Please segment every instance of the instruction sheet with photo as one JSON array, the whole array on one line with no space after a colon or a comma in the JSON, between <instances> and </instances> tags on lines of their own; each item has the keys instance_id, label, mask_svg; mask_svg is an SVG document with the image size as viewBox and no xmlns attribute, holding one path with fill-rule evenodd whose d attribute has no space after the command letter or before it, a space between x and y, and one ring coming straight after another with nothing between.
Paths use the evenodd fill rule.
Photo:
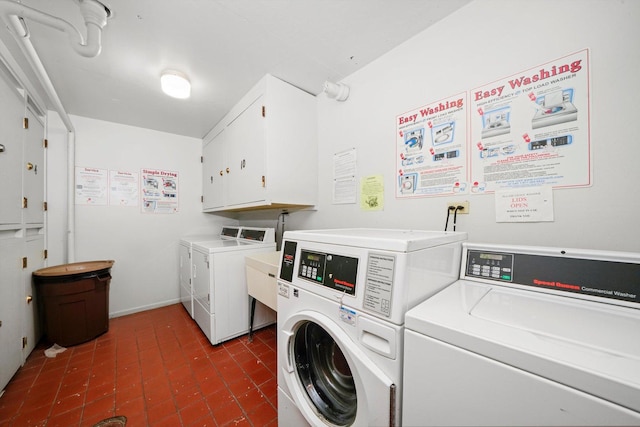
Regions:
<instances>
[{"instance_id":1,"label":"instruction sheet with photo","mask_svg":"<svg viewBox=\"0 0 640 427\"><path fill-rule=\"evenodd\" d=\"M110 205L115 206L123 206L134 207L138 205L139 191L138 192L139 184L138 173L125 171L109 170Z\"/></svg>"},{"instance_id":2,"label":"instruction sheet with photo","mask_svg":"<svg viewBox=\"0 0 640 427\"><path fill-rule=\"evenodd\" d=\"M141 209L143 213L174 213L178 211L178 172L154 169L141 169L141 194L142 198Z\"/></svg>"},{"instance_id":3,"label":"instruction sheet with photo","mask_svg":"<svg viewBox=\"0 0 640 427\"><path fill-rule=\"evenodd\" d=\"M467 108L466 94L461 93L402 114L396 117L396 168L397 174L396 197L401 198L448 195L465 192L467 184Z\"/></svg>"},{"instance_id":4,"label":"instruction sheet with photo","mask_svg":"<svg viewBox=\"0 0 640 427\"><path fill-rule=\"evenodd\" d=\"M470 184L472 193L486 193L508 188L539 186L550 186L554 188L587 186L591 184L589 122L589 74L588 51L586 49L474 89L470 91L470 129L471 141L469 152L471 169Z\"/></svg>"},{"instance_id":5,"label":"instruction sheet with photo","mask_svg":"<svg viewBox=\"0 0 640 427\"><path fill-rule=\"evenodd\" d=\"M108 205L108 173L107 169L94 168L90 167L75 167L75 204L82 205Z\"/></svg>"}]
</instances>

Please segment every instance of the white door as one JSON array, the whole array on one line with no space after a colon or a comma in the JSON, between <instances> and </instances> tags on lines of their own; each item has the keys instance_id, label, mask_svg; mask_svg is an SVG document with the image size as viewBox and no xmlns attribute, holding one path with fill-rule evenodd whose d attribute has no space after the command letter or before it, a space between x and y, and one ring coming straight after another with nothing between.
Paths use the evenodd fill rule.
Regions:
<instances>
[{"instance_id":1,"label":"white door","mask_svg":"<svg viewBox=\"0 0 640 427\"><path fill-rule=\"evenodd\" d=\"M395 384L385 373L380 370L337 324L322 313L304 310L288 318L281 327L280 333L287 338L283 340L278 339L279 366L283 373L286 385L297 408L311 425L358 426L389 425L399 417L390 411L396 406Z\"/></svg>"},{"instance_id":2,"label":"white door","mask_svg":"<svg viewBox=\"0 0 640 427\"><path fill-rule=\"evenodd\" d=\"M33 280L32 273L37 270L44 267L44 236L40 234L27 235L25 245L25 252L27 259L27 266L23 271L23 279L24 287L22 303L24 314L24 319L22 327L22 336L26 338L26 344L23 348L23 363L35 347L40 337L37 294ZM27 233L36 233L42 229L28 229Z\"/></svg>"},{"instance_id":3,"label":"white door","mask_svg":"<svg viewBox=\"0 0 640 427\"><path fill-rule=\"evenodd\" d=\"M28 128L24 130L24 153L22 169L23 177L23 195L27 200L27 204L24 210L24 222L28 224L40 224L44 223L44 180L45 172L43 139L44 141L44 125L27 107Z\"/></svg>"},{"instance_id":4,"label":"white door","mask_svg":"<svg viewBox=\"0 0 640 427\"><path fill-rule=\"evenodd\" d=\"M265 119L262 115L263 96L255 101L226 128L229 133L226 141L227 165L229 171L227 185L227 205L231 206L264 200L266 191L262 181L265 174Z\"/></svg>"},{"instance_id":5,"label":"white door","mask_svg":"<svg viewBox=\"0 0 640 427\"><path fill-rule=\"evenodd\" d=\"M4 389L6 385L22 363L22 352L21 329L23 305L21 303L22 295L22 251L23 239L14 237L16 230L0 231L0 270L1 274L0 287L0 390Z\"/></svg>"},{"instance_id":6,"label":"white door","mask_svg":"<svg viewBox=\"0 0 640 427\"><path fill-rule=\"evenodd\" d=\"M24 108L23 101L11 87L7 85L4 79L0 76L0 123L0 224L21 224L22 212L22 160L23 144L22 140L23 134L22 124Z\"/></svg>"},{"instance_id":7,"label":"white door","mask_svg":"<svg viewBox=\"0 0 640 427\"><path fill-rule=\"evenodd\" d=\"M226 130L222 131L203 147L203 210L219 208L225 205L224 192L224 186L227 179L226 173L224 152L225 146Z\"/></svg>"},{"instance_id":8,"label":"white door","mask_svg":"<svg viewBox=\"0 0 640 427\"><path fill-rule=\"evenodd\" d=\"M192 253L192 264L193 268L192 287L194 298L194 302L198 302L208 313L211 313L210 304L210 281L211 279L210 270L214 267L210 265L209 255L195 250Z\"/></svg>"}]
</instances>

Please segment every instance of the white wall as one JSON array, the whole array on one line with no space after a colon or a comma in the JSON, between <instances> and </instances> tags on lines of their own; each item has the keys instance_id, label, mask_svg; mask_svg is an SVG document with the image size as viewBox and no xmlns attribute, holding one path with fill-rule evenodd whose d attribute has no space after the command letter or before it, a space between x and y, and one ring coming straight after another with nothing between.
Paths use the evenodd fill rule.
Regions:
<instances>
[{"instance_id":1,"label":"white wall","mask_svg":"<svg viewBox=\"0 0 640 427\"><path fill-rule=\"evenodd\" d=\"M345 79L351 90L350 98L343 104L319 95L319 118L320 200L317 212L302 212L291 214L286 229L301 229L362 226L443 230L446 216L445 205L452 198L395 199L395 119L398 114L473 88L586 48L590 49L591 98L591 134L593 173L593 186L580 189L562 189L554 191L555 222L549 223L495 223L494 195L468 195L459 199L470 201L470 215L458 217L458 230L467 231L471 241L640 251L640 229L637 218L640 211L640 201L637 184L640 180L637 105L640 93L637 81L640 68L640 1L591 0L585 1L563 0L526 1L522 0L477 0ZM384 175L385 205L383 212L364 212L356 205L332 205L332 163L334 153L356 147L358 178L376 174ZM407 19L421 19L407 11Z\"/></svg>"},{"instance_id":2,"label":"white wall","mask_svg":"<svg viewBox=\"0 0 640 427\"><path fill-rule=\"evenodd\" d=\"M139 172L143 168L177 171L179 175L179 212L174 214L142 214L140 207L98 206L76 205L76 261L107 259L115 260L110 288L110 316L116 316L164 305L179 301L178 250L179 238L186 234L219 233L222 224L237 224L236 220L202 213L200 200L201 192L201 174L200 161L202 140L75 116L70 116L76 130L76 166ZM49 144L48 157L48 233L49 265L66 263L66 144L66 132L57 116L54 112L50 117L48 133Z\"/></svg>"}]
</instances>

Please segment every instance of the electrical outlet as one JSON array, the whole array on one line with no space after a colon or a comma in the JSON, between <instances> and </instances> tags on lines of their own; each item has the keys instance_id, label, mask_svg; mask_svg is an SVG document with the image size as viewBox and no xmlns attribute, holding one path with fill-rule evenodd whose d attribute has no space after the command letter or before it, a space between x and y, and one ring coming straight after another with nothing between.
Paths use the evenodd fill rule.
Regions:
<instances>
[{"instance_id":1,"label":"electrical outlet","mask_svg":"<svg viewBox=\"0 0 640 427\"><path fill-rule=\"evenodd\" d=\"M469 214L469 202L467 201L451 201L447 203L447 208L452 207L450 206L457 207L462 206L462 209L458 209L457 214Z\"/></svg>"}]
</instances>

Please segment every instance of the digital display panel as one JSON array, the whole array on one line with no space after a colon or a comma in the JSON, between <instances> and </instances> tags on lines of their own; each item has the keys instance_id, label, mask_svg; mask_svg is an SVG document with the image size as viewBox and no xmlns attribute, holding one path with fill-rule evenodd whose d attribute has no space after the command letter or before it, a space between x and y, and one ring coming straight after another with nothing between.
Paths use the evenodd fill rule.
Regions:
<instances>
[{"instance_id":1,"label":"digital display panel","mask_svg":"<svg viewBox=\"0 0 640 427\"><path fill-rule=\"evenodd\" d=\"M480 253L479 256L480 259L484 259L493 260L502 261L504 257L500 254L490 253Z\"/></svg>"}]
</instances>

